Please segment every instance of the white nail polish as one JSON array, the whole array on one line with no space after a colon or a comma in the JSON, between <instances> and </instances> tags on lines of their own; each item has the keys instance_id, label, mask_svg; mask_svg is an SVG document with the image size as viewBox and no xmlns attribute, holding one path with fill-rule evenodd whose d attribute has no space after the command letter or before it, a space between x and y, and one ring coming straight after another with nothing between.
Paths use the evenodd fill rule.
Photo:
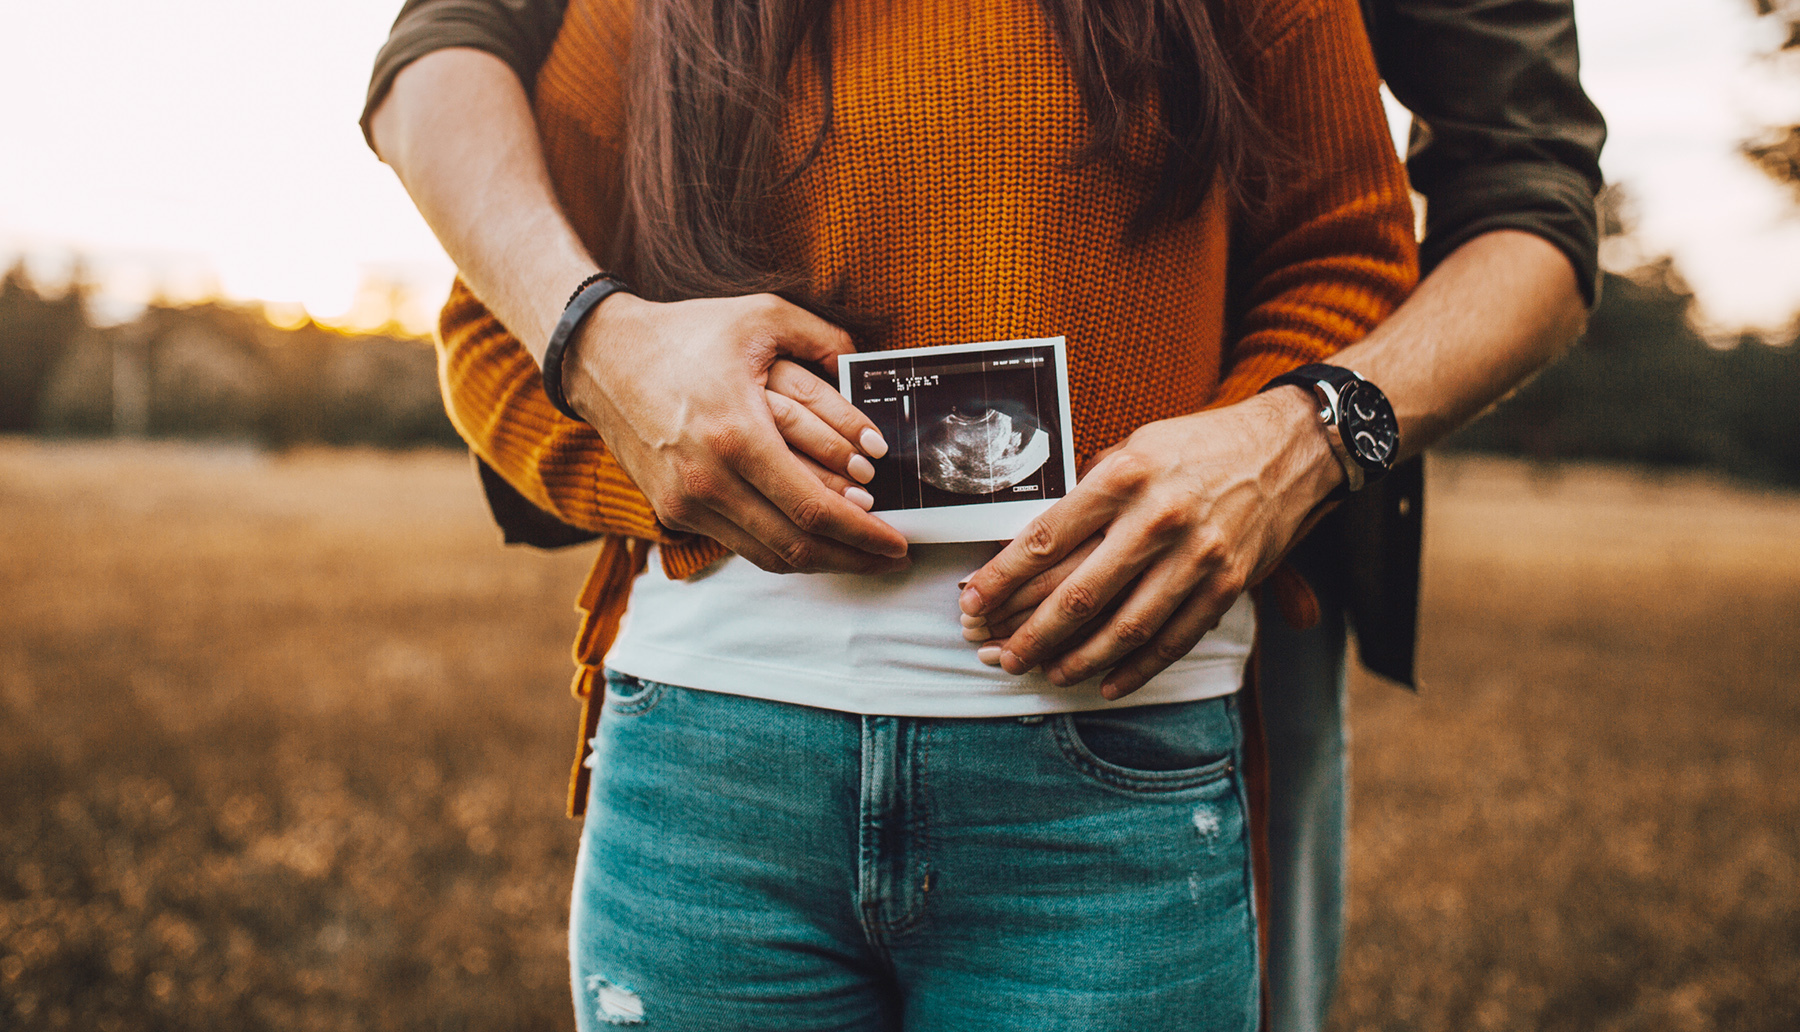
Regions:
<instances>
[{"instance_id":1,"label":"white nail polish","mask_svg":"<svg viewBox=\"0 0 1800 1032\"><path fill-rule=\"evenodd\" d=\"M986 627L986 617L976 616L971 616L967 614L959 614L959 619L963 628Z\"/></svg>"},{"instance_id":2,"label":"white nail polish","mask_svg":"<svg viewBox=\"0 0 1800 1032\"><path fill-rule=\"evenodd\" d=\"M977 659L984 664L991 666L998 666L1001 658L1002 648L998 645L986 645L977 650Z\"/></svg>"},{"instance_id":3,"label":"white nail polish","mask_svg":"<svg viewBox=\"0 0 1800 1032\"><path fill-rule=\"evenodd\" d=\"M871 428L863 430L859 437L859 442L863 451L872 458L881 458L888 452L888 445L880 434L875 430Z\"/></svg>"},{"instance_id":4,"label":"white nail polish","mask_svg":"<svg viewBox=\"0 0 1800 1032\"><path fill-rule=\"evenodd\" d=\"M974 642L981 642L989 640L992 636L985 626L977 626L973 627L966 627L963 631L963 636L967 641Z\"/></svg>"},{"instance_id":5,"label":"white nail polish","mask_svg":"<svg viewBox=\"0 0 1800 1032\"><path fill-rule=\"evenodd\" d=\"M874 467L867 458L861 455L852 455L847 464L847 469L850 476L854 479L865 484L872 480L875 473Z\"/></svg>"},{"instance_id":6,"label":"white nail polish","mask_svg":"<svg viewBox=\"0 0 1800 1032\"><path fill-rule=\"evenodd\" d=\"M874 498L870 493L858 487L851 486L845 488L843 493L845 497L865 511L873 510Z\"/></svg>"}]
</instances>

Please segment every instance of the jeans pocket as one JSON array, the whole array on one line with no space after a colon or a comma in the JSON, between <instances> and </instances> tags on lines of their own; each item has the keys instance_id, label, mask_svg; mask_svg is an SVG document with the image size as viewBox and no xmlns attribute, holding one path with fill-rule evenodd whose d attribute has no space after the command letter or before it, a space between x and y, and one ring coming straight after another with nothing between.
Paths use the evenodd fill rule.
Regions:
<instances>
[{"instance_id":1,"label":"jeans pocket","mask_svg":"<svg viewBox=\"0 0 1800 1032\"><path fill-rule=\"evenodd\" d=\"M1054 732L1066 759L1089 776L1112 785L1139 791L1175 791L1197 787L1227 776L1232 771L1240 740L1234 699L1228 696L1191 702L1061 714L1054 722Z\"/></svg>"},{"instance_id":2,"label":"jeans pocket","mask_svg":"<svg viewBox=\"0 0 1800 1032\"><path fill-rule=\"evenodd\" d=\"M606 690L605 706L607 711L623 716L641 715L655 706L667 692L670 686L619 672L608 668L605 672Z\"/></svg>"}]
</instances>

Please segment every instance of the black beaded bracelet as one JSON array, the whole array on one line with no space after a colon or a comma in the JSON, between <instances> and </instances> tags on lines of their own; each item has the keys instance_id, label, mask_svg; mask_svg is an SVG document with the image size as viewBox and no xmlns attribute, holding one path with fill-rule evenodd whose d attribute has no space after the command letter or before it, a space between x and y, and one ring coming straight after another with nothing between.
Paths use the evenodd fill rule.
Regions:
<instances>
[{"instance_id":1,"label":"black beaded bracelet","mask_svg":"<svg viewBox=\"0 0 1800 1032\"><path fill-rule=\"evenodd\" d=\"M570 406L563 392L563 360L568 345L587 316L606 298L617 292L630 292L625 281L610 273L600 272L586 278L573 292L549 340L542 364L542 377L544 393L553 406L568 418L580 421L582 417Z\"/></svg>"},{"instance_id":2,"label":"black beaded bracelet","mask_svg":"<svg viewBox=\"0 0 1800 1032\"><path fill-rule=\"evenodd\" d=\"M620 277L610 272L603 270L586 276L571 292L568 299L565 303L565 308L573 303L580 293L599 280L608 279L623 281Z\"/></svg>"}]
</instances>

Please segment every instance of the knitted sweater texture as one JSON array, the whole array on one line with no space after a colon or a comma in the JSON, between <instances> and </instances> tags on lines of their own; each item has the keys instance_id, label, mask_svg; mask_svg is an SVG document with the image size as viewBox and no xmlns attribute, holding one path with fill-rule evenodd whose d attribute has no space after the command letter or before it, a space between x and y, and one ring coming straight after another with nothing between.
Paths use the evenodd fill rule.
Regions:
<instances>
[{"instance_id":1,"label":"knitted sweater texture","mask_svg":"<svg viewBox=\"0 0 1800 1032\"><path fill-rule=\"evenodd\" d=\"M834 106L830 131L815 159L768 200L778 257L804 276L809 293L866 314L879 329L856 341L861 351L1061 334L1067 338L1075 450L1085 459L1147 423L1244 400L1277 374L1326 357L1363 336L1401 301L1417 276L1412 209L1379 102L1376 73L1355 0L1247 0L1254 51L1241 60L1252 103L1288 152L1274 186L1252 217L1215 188L1198 214L1129 238L1124 229L1147 196L1160 155L1152 109L1108 160L1078 162L1086 124L1074 80L1046 17L1032 0L840 0L830 21ZM564 419L547 402L530 355L459 281L441 318L441 376L450 417L474 451L533 503L570 525L610 536L584 594L577 691L586 697L643 553L621 542L656 539L668 575L687 577L727 553L710 539L670 534L590 425ZM558 40L536 83L535 109L554 188L575 229L593 254L604 254L618 216L623 107L617 57L628 49L633 13L623 0L571 0ZM810 48L803 48L789 79L777 164L790 168L810 148L825 112Z\"/></svg>"}]
</instances>

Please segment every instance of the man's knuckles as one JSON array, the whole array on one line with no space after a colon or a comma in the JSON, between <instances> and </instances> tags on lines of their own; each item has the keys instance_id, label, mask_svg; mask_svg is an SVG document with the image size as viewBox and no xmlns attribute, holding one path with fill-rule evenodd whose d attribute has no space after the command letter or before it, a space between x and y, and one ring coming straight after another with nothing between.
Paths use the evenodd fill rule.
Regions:
<instances>
[{"instance_id":1,"label":"man's knuckles","mask_svg":"<svg viewBox=\"0 0 1800 1032\"><path fill-rule=\"evenodd\" d=\"M747 330L770 332L780 329L787 321L789 303L772 293L758 293L738 298L735 306L738 325Z\"/></svg>"},{"instance_id":2,"label":"man's knuckles","mask_svg":"<svg viewBox=\"0 0 1800 1032\"><path fill-rule=\"evenodd\" d=\"M823 380L790 363L780 363L786 370L778 379L780 393L808 407L816 405L824 399L827 386Z\"/></svg>"},{"instance_id":3,"label":"man's knuckles","mask_svg":"<svg viewBox=\"0 0 1800 1032\"><path fill-rule=\"evenodd\" d=\"M1097 594L1089 585L1073 581L1064 583L1055 596L1056 609L1062 616L1075 620L1083 620L1089 617L1098 609L1100 602Z\"/></svg>"},{"instance_id":4,"label":"man's knuckles","mask_svg":"<svg viewBox=\"0 0 1800 1032\"><path fill-rule=\"evenodd\" d=\"M1216 569L1229 563L1232 557L1231 545L1219 527L1205 522L1186 537L1184 550L1200 569Z\"/></svg>"},{"instance_id":5,"label":"man's knuckles","mask_svg":"<svg viewBox=\"0 0 1800 1032\"><path fill-rule=\"evenodd\" d=\"M733 421L717 420L708 422L701 429L700 439L704 450L716 456L729 466L738 467L748 458L752 448L752 438L746 428Z\"/></svg>"},{"instance_id":6,"label":"man's knuckles","mask_svg":"<svg viewBox=\"0 0 1800 1032\"><path fill-rule=\"evenodd\" d=\"M697 532L696 519L706 507L689 495L671 494L652 501L652 508L659 522L673 530L688 533Z\"/></svg>"},{"instance_id":7,"label":"man's knuckles","mask_svg":"<svg viewBox=\"0 0 1800 1032\"><path fill-rule=\"evenodd\" d=\"M795 538L781 543L778 551L783 560L795 570L801 572L812 572L818 560L818 547L807 538Z\"/></svg>"},{"instance_id":8,"label":"man's knuckles","mask_svg":"<svg viewBox=\"0 0 1800 1032\"><path fill-rule=\"evenodd\" d=\"M1095 465L1089 476L1089 480L1097 489L1114 498L1128 498L1136 495L1148 484L1152 475L1152 463L1146 457L1128 446L1112 453Z\"/></svg>"},{"instance_id":9,"label":"man's knuckles","mask_svg":"<svg viewBox=\"0 0 1800 1032\"><path fill-rule=\"evenodd\" d=\"M681 514L692 516L696 507L710 508L723 499L725 492L725 477L716 466L683 457L672 461L670 469L672 483L662 492L659 501L673 511L678 510Z\"/></svg>"},{"instance_id":10,"label":"man's knuckles","mask_svg":"<svg viewBox=\"0 0 1800 1032\"><path fill-rule=\"evenodd\" d=\"M1032 522L1017 541L1020 550L1028 558L1038 562L1049 561L1059 557L1059 538L1053 527L1041 518Z\"/></svg>"},{"instance_id":11,"label":"man's knuckles","mask_svg":"<svg viewBox=\"0 0 1800 1032\"><path fill-rule=\"evenodd\" d=\"M1145 535L1153 542L1163 545L1171 544L1196 532L1196 526L1200 521L1200 499L1186 492L1168 492L1148 502L1139 518Z\"/></svg>"},{"instance_id":12,"label":"man's knuckles","mask_svg":"<svg viewBox=\"0 0 1800 1032\"><path fill-rule=\"evenodd\" d=\"M1007 642L1005 658L1010 658L1011 662L1003 664L1009 672L1022 673L1037 665L1047 650L1047 641L1041 631L1030 627L1022 627L1011 635Z\"/></svg>"},{"instance_id":13,"label":"man's knuckles","mask_svg":"<svg viewBox=\"0 0 1800 1032\"><path fill-rule=\"evenodd\" d=\"M831 507L815 493L810 493L795 500L787 512L789 519L800 529L809 534L819 533L833 521Z\"/></svg>"},{"instance_id":14,"label":"man's knuckles","mask_svg":"<svg viewBox=\"0 0 1800 1032\"><path fill-rule=\"evenodd\" d=\"M1224 607L1228 608L1247 588L1249 579L1247 572L1236 566L1231 566L1219 571L1214 577L1215 589ZM1215 617L1213 627L1219 621Z\"/></svg>"},{"instance_id":15,"label":"man's knuckles","mask_svg":"<svg viewBox=\"0 0 1800 1032\"><path fill-rule=\"evenodd\" d=\"M1188 655L1198 643L1203 634L1183 633L1157 636L1144 649L1155 665L1150 672L1159 672ZM1145 673L1146 680L1150 673Z\"/></svg>"},{"instance_id":16,"label":"man's knuckles","mask_svg":"<svg viewBox=\"0 0 1800 1032\"><path fill-rule=\"evenodd\" d=\"M1143 619L1136 617L1119 617L1113 621L1109 629L1110 635L1116 643L1115 649L1108 649L1109 659L1119 654L1142 647L1151 641L1160 627L1153 626Z\"/></svg>"}]
</instances>

